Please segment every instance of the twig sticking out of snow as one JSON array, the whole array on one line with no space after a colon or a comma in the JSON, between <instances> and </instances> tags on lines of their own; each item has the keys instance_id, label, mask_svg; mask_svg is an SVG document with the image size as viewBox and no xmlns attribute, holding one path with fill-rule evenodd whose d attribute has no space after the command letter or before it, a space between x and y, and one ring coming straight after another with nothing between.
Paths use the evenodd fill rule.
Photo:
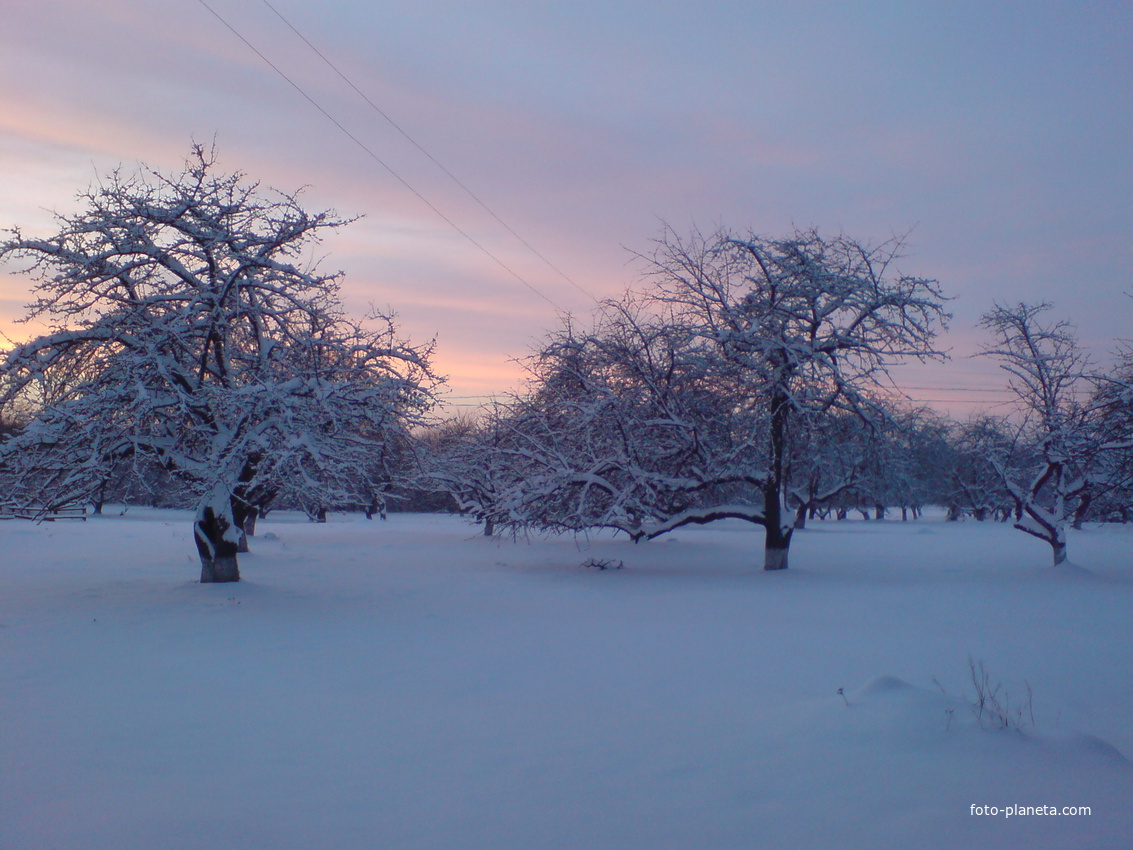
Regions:
<instances>
[{"instance_id":1,"label":"twig sticking out of snow","mask_svg":"<svg viewBox=\"0 0 1133 850\"><path fill-rule=\"evenodd\" d=\"M600 570L620 570L624 568L624 563L620 560L615 559L605 560L592 558L579 565L584 568L594 568Z\"/></svg>"},{"instance_id":2,"label":"twig sticking out of snow","mask_svg":"<svg viewBox=\"0 0 1133 850\"><path fill-rule=\"evenodd\" d=\"M1011 693L1004 691L1001 682L992 682L983 662L975 662L969 657L969 672L977 696L972 708L982 729L986 721L992 729L1013 729L1020 731L1035 724L1033 709L1033 692L1028 682L1024 681L1026 697L1022 704L1011 705Z\"/></svg>"}]
</instances>

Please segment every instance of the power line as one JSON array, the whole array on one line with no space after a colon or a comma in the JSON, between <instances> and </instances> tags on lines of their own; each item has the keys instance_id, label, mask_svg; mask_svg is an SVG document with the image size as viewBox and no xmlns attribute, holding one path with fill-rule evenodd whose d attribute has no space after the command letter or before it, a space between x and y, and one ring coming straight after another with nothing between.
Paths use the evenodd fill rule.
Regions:
<instances>
[{"instance_id":1,"label":"power line","mask_svg":"<svg viewBox=\"0 0 1133 850\"><path fill-rule=\"evenodd\" d=\"M1011 392L1007 389L987 388L953 387L931 387L910 386L901 388L908 390L923 390L943 392L974 392L997 393L1006 393Z\"/></svg>"},{"instance_id":2,"label":"power line","mask_svg":"<svg viewBox=\"0 0 1133 850\"><path fill-rule=\"evenodd\" d=\"M378 114L482 208L509 233L569 284L594 301L598 300L594 295L571 278L517 232L492 209L471 189L402 128L391 116L382 109L366 94L333 62L317 47L287 18L268 0L261 1L340 78Z\"/></svg>"},{"instance_id":3,"label":"power line","mask_svg":"<svg viewBox=\"0 0 1133 850\"><path fill-rule=\"evenodd\" d=\"M965 404L973 404L988 405L992 407L999 407L1012 404L1013 400L1001 401L997 401L980 398L981 399L943 398L910 398L910 401L932 403Z\"/></svg>"},{"instance_id":4,"label":"power line","mask_svg":"<svg viewBox=\"0 0 1133 850\"><path fill-rule=\"evenodd\" d=\"M550 298L525 279L442 212L390 166L379 157L376 153L335 118L308 93L260 51L204 0L197 1L275 72L361 149L452 228L523 285L544 300L561 313L566 312Z\"/></svg>"}]
</instances>

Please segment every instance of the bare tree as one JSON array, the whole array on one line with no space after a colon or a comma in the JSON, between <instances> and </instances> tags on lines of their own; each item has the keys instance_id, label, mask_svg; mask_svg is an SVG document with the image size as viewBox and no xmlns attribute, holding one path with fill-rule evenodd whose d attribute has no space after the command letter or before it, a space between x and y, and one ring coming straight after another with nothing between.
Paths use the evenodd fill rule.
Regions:
<instances>
[{"instance_id":1,"label":"bare tree","mask_svg":"<svg viewBox=\"0 0 1133 850\"><path fill-rule=\"evenodd\" d=\"M5 442L0 460L8 486L34 496L43 508L89 498L94 488L124 462L157 464L190 483L199 500L194 533L204 582L239 580L236 553L247 512L263 492L284 482L330 499L355 495L358 469L394 434L421 418L431 404L430 350L401 342L390 317L377 316L364 325L345 319L337 301L341 273L321 274L313 264L300 265L322 232L347 223L330 212L309 214L294 194L263 192L240 174L215 174L213 153L195 145L181 174L114 172L79 197L86 209L58 217L60 232L46 238L27 238L17 229L0 246L0 257L26 259L37 282L29 316L50 321L52 332L7 351L0 366L0 408L25 398L32 387L53 382L57 389L18 436Z\"/></svg>"},{"instance_id":2,"label":"bare tree","mask_svg":"<svg viewBox=\"0 0 1133 850\"><path fill-rule=\"evenodd\" d=\"M990 456L1005 486L1017 503L1021 514L1015 527L1050 544L1055 567L1067 558L1067 530L1088 508L1098 482L1097 467L1100 453L1111 447L1100 439L1093 422L1098 407L1090 400L1096 379L1088 354L1082 350L1070 325L1064 321L1044 325L1041 316L1050 309L1049 303L997 305L980 322L994 338L982 354L996 358L1009 376L1008 385L1016 399L1020 415L1016 439L1032 445L1035 459L1031 465L1011 467L1003 451L993 451Z\"/></svg>"},{"instance_id":3,"label":"bare tree","mask_svg":"<svg viewBox=\"0 0 1133 850\"><path fill-rule=\"evenodd\" d=\"M1018 514L1023 508L1003 482L1005 478L1017 478L1022 467L1033 465L1033 449L1004 419L987 415L978 415L954 426L951 435L952 452L946 467L947 485L944 491L947 504L958 513L967 512L979 522L991 517L1009 516L1013 507Z\"/></svg>"},{"instance_id":4,"label":"bare tree","mask_svg":"<svg viewBox=\"0 0 1133 850\"><path fill-rule=\"evenodd\" d=\"M1133 514L1133 349L1126 347L1119 353L1115 367L1110 373L1100 377L1092 402L1097 411L1096 424L1098 441L1108 449L1102 459L1102 469L1099 475L1104 484L1095 502L1102 515L1116 516L1127 522Z\"/></svg>"},{"instance_id":5,"label":"bare tree","mask_svg":"<svg viewBox=\"0 0 1133 850\"><path fill-rule=\"evenodd\" d=\"M484 406L477 416L462 415L451 418L424 432L420 437L418 456L421 472L418 485L422 490L445 494L457 511L471 520L482 523L484 536L493 537L498 523L507 525L510 519L504 498L527 472L527 466L521 453L516 452L515 434L506 420L505 409L499 404Z\"/></svg>"},{"instance_id":6,"label":"bare tree","mask_svg":"<svg viewBox=\"0 0 1133 850\"><path fill-rule=\"evenodd\" d=\"M889 504L900 508L902 520L919 517L926 504L945 504L947 487L946 476L956 454L950 438L951 421L928 408L899 409L893 414L897 424L887 432L886 446L876 474L884 483Z\"/></svg>"},{"instance_id":7,"label":"bare tree","mask_svg":"<svg viewBox=\"0 0 1133 850\"><path fill-rule=\"evenodd\" d=\"M813 231L799 231L782 240L720 233L681 239L667 229L647 263L648 289L603 308L592 332L580 333L570 326L553 336L534 359L532 391L514 402L509 424L520 438L517 449L533 467L512 510L517 519L548 527L576 528L602 526L622 529L637 539L650 539L684 525L734 517L762 525L766 531L764 569L785 569L794 524L789 508L792 447L805 436L805 423L837 411L874 423L887 415L877 400L891 364L910 358L940 357L931 342L946 318L936 282L893 273L901 244L868 245L843 237L826 240Z\"/></svg>"},{"instance_id":8,"label":"bare tree","mask_svg":"<svg viewBox=\"0 0 1133 850\"><path fill-rule=\"evenodd\" d=\"M878 471L880 457L886 453L885 434L879 423L866 421L852 413L834 411L827 415L807 417L796 425L786 476L788 502L794 509L794 529L799 530L805 527L806 519L825 507L851 500L872 499L882 483Z\"/></svg>"}]
</instances>

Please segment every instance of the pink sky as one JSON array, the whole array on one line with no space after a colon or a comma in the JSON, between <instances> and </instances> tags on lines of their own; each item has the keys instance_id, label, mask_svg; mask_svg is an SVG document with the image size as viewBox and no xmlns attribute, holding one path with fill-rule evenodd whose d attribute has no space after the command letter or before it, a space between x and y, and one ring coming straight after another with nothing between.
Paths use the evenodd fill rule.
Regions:
<instances>
[{"instance_id":1,"label":"pink sky","mask_svg":"<svg viewBox=\"0 0 1133 850\"><path fill-rule=\"evenodd\" d=\"M966 359L980 341L973 323L995 301L1050 300L1104 359L1117 336L1133 337L1133 183L1133 13L1127 4L841 3L417 3L273 0L273 5L376 103L558 268L596 297L613 297L637 280L632 251L647 251L663 219L679 230L720 224L776 236L797 224L874 241L911 231L904 271L940 279L953 301L952 362L901 376L912 387L992 389L1000 384L992 363ZM514 388L520 358L556 321L556 309L483 255L339 131L198 2L45 0L7 10L0 38L0 224L42 234L52 228L48 210L72 210L74 193L117 164L176 168L193 139L217 142L222 164L287 191L305 185L309 205L365 217L327 242L328 266L347 270L345 296L351 310L391 306L413 339L438 338L437 362L458 402ZM261 0L208 0L213 8L434 205L562 309L588 315L594 303L532 254L349 89ZM0 330L16 337L29 285L9 267L0 272ZM911 390L917 398L999 398L992 392Z\"/></svg>"}]
</instances>

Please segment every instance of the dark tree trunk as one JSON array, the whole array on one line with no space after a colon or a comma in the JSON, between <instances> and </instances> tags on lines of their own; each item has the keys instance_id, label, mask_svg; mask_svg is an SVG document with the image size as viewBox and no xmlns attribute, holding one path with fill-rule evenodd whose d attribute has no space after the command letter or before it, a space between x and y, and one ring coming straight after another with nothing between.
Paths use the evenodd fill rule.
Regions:
<instances>
[{"instance_id":1,"label":"dark tree trunk","mask_svg":"<svg viewBox=\"0 0 1133 850\"><path fill-rule=\"evenodd\" d=\"M973 516L977 521L981 522L985 521L987 515L987 511L986 507L978 507L973 510Z\"/></svg>"},{"instance_id":2,"label":"dark tree trunk","mask_svg":"<svg viewBox=\"0 0 1133 850\"><path fill-rule=\"evenodd\" d=\"M254 537L259 511L257 507L249 505L243 513L243 518L241 522L234 503L234 516L237 521L237 525L241 530L240 541L238 545L238 552L243 553L249 552L249 538Z\"/></svg>"},{"instance_id":3,"label":"dark tree trunk","mask_svg":"<svg viewBox=\"0 0 1133 850\"><path fill-rule=\"evenodd\" d=\"M320 523L327 523L327 510L324 508L319 508L315 514L315 522Z\"/></svg>"},{"instance_id":4,"label":"dark tree trunk","mask_svg":"<svg viewBox=\"0 0 1133 850\"><path fill-rule=\"evenodd\" d=\"M841 521L842 520L846 520L848 516L848 508L838 508L836 511L836 519Z\"/></svg>"},{"instance_id":5,"label":"dark tree trunk","mask_svg":"<svg viewBox=\"0 0 1133 850\"><path fill-rule=\"evenodd\" d=\"M246 461L241 471L239 480L231 498L231 509L234 523L239 532L239 540L236 551L245 553L249 551L248 537L254 535L255 517L258 511L253 502L251 487L262 456L253 453Z\"/></svg>"},{"instance_id":6,"label":"dark tree trunk","mask_svg":"<svg viewBox=\"0 0 1133 850\"><path fill-rule=\"evenodd\" d=\"M104 480L100 485L96 495L92 498L93 515L102 515L107 493L107 482Z\"/></svg>"},{"instance_id":7,"label":"dark tree trunk","mask_svg":"<svg viewBox=\"0 0 1133 850\"><path fill-rule=\"evenodd\" d=\"M213 505L204 505L198 512L194 528L195 541L201 563L201 583L235 582L240 580L237 556L239 543L233 531L234 525L230 517L230 510L218 512Z\"/></svg>"},{"instance_id":8,"label":"dark tree trunk","mask_svg":"<svg viewBox=\"0 0 1133 850\"><path fill-rule=\"evenodd\" d=\"M1086 493L1081 498L1073 517L1072 528L1076 530L1081 530L1084 521L1087 515L1092 502L1092 494Z\"/></svg>"},{"instance_id":9,"label":"dark tree trunk","mask_svg":"<svg viewBox=\"0 0 1133 850\"><path fill-rule=\"evenodd\" d=\"M493 536L494 532L494 520L489 517L484 522L483 536L489 537Z\"/></svg>"},{"instance_id":10,"label":"dark tree trunk","mask_svg":"<svg viewBox=\"0 0 1133 850\"><path fill-rule=\"evenodd\" d=\"M784 570L788 568L788 554L793 529L783 529L783 500L785 459L787 444L787 417L789 409L789 402L785 394L778 393L772 398L770 430L771 452L771 472L764 486L764 522L765 530L764 571Z\"/></svg>"},{"instance_id":11,"label":"dark tree trunk","mask_svg":"<svg viewBox=\"0 0 1133 850\"><path fill-rule=\"evenodd\" d=\"M779 496L778 488L772 482L765 486L765 527L764 570L769 571L784 570L788 568L788 555L793 529L784 529L782 522L782 506Z\"/></svg>"},{"instance_id":12,"label":"dark tree trunk","mask_svg":"<svg viewBox=\"0 0 1133 850\"><path fill-rule=\"evenodd\" d=\"M901 516L902 522L908 522L908 507L903 505L901 508Z\"/></svg>"},{"instance_id":13,"label":"dark tree trunk","mask_svg":"<svg viewBox=\"0 0 1133 850\"><path fill-rule=\"evenodd\" d=\"M887 509L884 505L877 504L875 507L875 511L874 520L881 520L886 519Z\"/></svg>"},{"instance_id":14,"label":"dark tree trunk","mask_svg":"<svg viewBox=\"0 0 1133 850\"><path fill-rule=\"evenodd\" d=\"M796 530L805 529L807 518L807 507L805 504L799 506L796 510L795 514L794 527Z\"/></svg>"}]
</instances>

